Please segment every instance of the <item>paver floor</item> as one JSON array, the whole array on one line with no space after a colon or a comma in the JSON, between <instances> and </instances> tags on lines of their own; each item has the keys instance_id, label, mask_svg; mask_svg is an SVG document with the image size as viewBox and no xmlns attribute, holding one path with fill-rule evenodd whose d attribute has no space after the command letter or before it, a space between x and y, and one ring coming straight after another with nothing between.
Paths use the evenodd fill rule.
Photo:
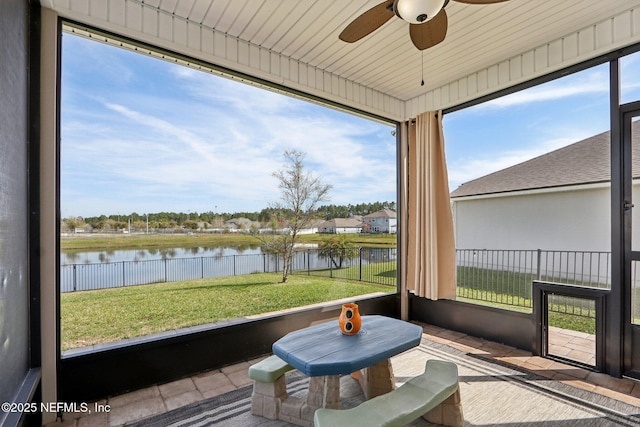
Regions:
<instances>
[{"instance_id":1,"label":"paver floor","mask_svg":"<svg viewBox=\"0 0 640 427\"><path fill-rule=\"evenodd\" d=\"M255 363L258 359L210 371L169 383L157 385L118 396L109 397L95 403L110 406L110 411L91 415L77 414L65 414L64 419L48 424L47 427L71 426L115 427L188 404L233 390L252 383L247 374L250 364ZM423 325L424 336L431 340L452 346L463 351L492 357L503 362L508 363L589 391L601 394L640 407L640 382L624 378L618 379L586 369L535 356L526 351L430 325ZM590 363L590 359L584 354L593 356L596 352L591 350L591 337L564 330L558 330L551 334L554 354L566 353L563 357L572 356L585 358L583 363Z\"/></svg>"}]
</instances>

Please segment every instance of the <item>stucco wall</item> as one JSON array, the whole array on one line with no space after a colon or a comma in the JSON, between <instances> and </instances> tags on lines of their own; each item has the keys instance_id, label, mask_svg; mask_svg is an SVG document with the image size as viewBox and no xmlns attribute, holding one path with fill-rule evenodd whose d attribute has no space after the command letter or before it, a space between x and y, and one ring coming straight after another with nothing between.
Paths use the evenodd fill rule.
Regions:
<instances>
[{"instance_id":1,"label":"stucco wall","mask_svg":"<svg viewBox=\"0 0 640 427\"><path fill-rule=\"evenodd\" d=\"M610 189L601 187L578 190L525 194L453 201L453 206L456 247L460 249L532 249L594 251L611 251L610 238L611 234L610 221Z\"/></svg>"}]
</instances>

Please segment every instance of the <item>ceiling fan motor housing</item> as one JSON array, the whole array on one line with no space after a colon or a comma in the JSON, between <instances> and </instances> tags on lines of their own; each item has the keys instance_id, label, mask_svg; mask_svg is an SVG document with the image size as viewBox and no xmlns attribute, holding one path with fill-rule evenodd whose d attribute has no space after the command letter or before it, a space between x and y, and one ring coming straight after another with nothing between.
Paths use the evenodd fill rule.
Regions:
<instances>
[{"instance_id":1,"label":"ceiling fan motor housing","mask_svg":"<svg viewBox=\"0 0 640 427\"><path fill-rule=\"evenodd\" d=\"M413 24L419 24L427 21L435 17L445 5L445 0L395 0L393 5L394 13L402 19Z\"/></svg>"}]
</instances>

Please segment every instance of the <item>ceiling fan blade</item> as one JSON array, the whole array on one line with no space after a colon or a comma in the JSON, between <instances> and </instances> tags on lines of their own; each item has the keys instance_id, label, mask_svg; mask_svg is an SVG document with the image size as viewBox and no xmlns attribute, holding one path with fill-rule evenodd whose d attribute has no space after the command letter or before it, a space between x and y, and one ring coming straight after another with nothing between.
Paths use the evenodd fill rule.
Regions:
<instances>
[{"instance_id":1,"label":"ceiling fan blade","mask_svg":"<svg viewBox=\"0 0 640 427\"><path fill-rule=\"evenodd\" d=\"M340 33L339 38L343 41L350 43L356 42L357 41L371 33L380 27L395 15L394 14L391 7L394 1L395 0L388 0L363 13L355 19Z\"/></svg>"},{"instance_id":2,"label":"ceiling fan blade","mask_svg":"<svg viewBox=\"0 0 640 427\"><path fill-rule=\"evenodd\" d=\"M454 0L460 3L471 4L480 4L478 5L486 4L490 4L504 2L509 0Z\"/></svg>"},{"instance_id":3,"label":"ceiling fan blade","mask_svg":"<svg viewBox=\"0 0 640 427\"><path fill-rule=\"evenodd\" d=\"M448 21L447 14L443 8L433 19L421 24L410 24L410 36L413 43L417 49L422 50L432 47L443 41L447 33Z\"/></svg>"}]
</instances>

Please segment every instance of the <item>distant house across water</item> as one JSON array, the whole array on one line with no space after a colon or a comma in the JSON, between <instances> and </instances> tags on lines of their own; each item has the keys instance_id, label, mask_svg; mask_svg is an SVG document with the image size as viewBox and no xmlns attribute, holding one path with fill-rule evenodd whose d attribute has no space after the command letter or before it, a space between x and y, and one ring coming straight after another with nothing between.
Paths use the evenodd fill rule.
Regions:
<instances>
[{"instance_id":1,"label":"distant house across water","mask_svg":"<svg viewBox=\"0 0 640 427\"><path fill-rule=\"evenodd\" d=\"M252 221L247 218L243 217L233 218L227 221L225 221L224 225L225 229L227 229L232 232L243 231L248 231L253 228L251 227L260 228L260 223L256 221Z\"/></svg>"},{"instance_id":2,"label":"distant house across water","mask_svg":"<svg viewBox=\"0 0 640 427\"><path fill-rule=\"evenodd\" d=\"M356 216L349 218L336 218L323 222L318 229L320 233L338 234L351 233L388 233L395 234L397 231L397 217L396 212L388 209L382 209L382 210L369 214L363 217Z\"/></svg>"},{"instance_id":3,"label":"distant house across water","mask_svg":"<svg viewBox=\"0 0 640 427\"><path fill-rule=\"evenodd\" d=\"M352 218L336 218L323 222L319 227L319 233L338 234L356 234L362 232L363 227L361 218L357 217Z\"/></svg>"},{"instance_id":4,"label":"distant house across water","mask_svg":"<svg viewBox=\"0 0 640 427\"><path fill-rule=\"evenodd\" d=\"M397 231L397 216L396 212L388 209L382 209L382 210L369 214L363 217L363 232L368 233L386 233L395 234Z\"/></svg>"}]
</instances>

